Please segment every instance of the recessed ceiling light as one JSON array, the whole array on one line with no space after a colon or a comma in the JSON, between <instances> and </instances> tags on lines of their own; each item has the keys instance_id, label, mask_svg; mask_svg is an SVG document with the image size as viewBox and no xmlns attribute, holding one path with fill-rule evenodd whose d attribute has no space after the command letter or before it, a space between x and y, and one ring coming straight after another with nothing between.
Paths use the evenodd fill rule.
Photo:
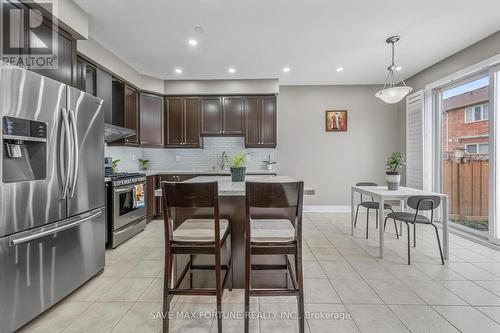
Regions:
<instances>
[{"instance_id":1,"label":"recessed ceiling light","mask_svg":"<svg viewBox=\"0 0 500 333\"><path fill-rule=\"evenodd\" d=\"M175 68L175 73L180 74L184 73L182 72L184 71L180 68Z\"/></svg>"},{"instance_id":2,"label":"recessed ceiling light","mask_svg":"<svg viewBox=\"0 0 500 333\"><path fill-rule=\"evenodd\" d=\"M402 66L398 66L394 69L397 71L398 71L402 70Z\"/></svg>"},{"instance_id":3,"label":"recessed ceiling light","mask_svg":"<svg viewBox=\"0 0 500 333\"><path fill-rule=\"evenodd\" d=\"M193 29L196 33L201 34L205 34L206 32L203 26L195 26Z\"/></svg>"},{"instance_id":4,"label":"recessed ceiling light","mask_svg":"<svg viewBox=\"0 0 500 333\"><path fill-rule=\"evenodd\" d=\"M283 70L283 72L287 73L290 72L290 67L284 67Z\"/></svg>"},{"instance_id":5,"label":"recessed ceiling light","mask_svg":"<svg viewBox=\"0 0 500 333\"><path fill-rule=\"evenodd\" d=\"M193 39L189 39L188 42L189 45L192 46L196 46L198 44L197 40Z\"/></svg>"},{"instance_id":6,"label":"recessed ceiling light","mask_svg":"<svg viewBox=\"0 0 500 333\"><path fill-rule=\"evenodd\" d=\"M231 67L231 68L228 69L228 72L232 74L236 72L236 69Z\"/></svg>"},{"instance_id":7,"label":"recessed ceiling light","mask_svg":"<svg viewBox=\"0 0 500 333\"><path fill-rule=\"evenodd\" d=\"M341 72L345 69L343 67L339 67L335 70L338 72Z\"/></svg>"}]
</instances>

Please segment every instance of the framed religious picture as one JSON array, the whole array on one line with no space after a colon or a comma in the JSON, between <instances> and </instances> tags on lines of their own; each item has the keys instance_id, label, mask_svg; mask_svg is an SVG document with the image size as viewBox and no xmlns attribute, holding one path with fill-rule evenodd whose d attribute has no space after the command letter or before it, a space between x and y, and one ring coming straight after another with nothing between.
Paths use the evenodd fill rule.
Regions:
<instances>
[{"instance_id":1,"label":"framed religious picture","mask_svg":"<svg viewBox=\"0 0 500 333\"><path fill-rule=\"evenodd\" d=\"M327 110L326 113L325 123L327 132L342 132L347 131L347 110Z\"/></svg>"}]
</instances>

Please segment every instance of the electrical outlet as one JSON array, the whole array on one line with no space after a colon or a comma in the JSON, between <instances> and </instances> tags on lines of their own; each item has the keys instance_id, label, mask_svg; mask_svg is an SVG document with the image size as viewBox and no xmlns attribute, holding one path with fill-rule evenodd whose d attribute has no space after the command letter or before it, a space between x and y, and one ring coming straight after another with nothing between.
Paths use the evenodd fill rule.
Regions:
<instances>
[{"instance_id":1,"label":"electrical outlet","mask_svg":"<svg viewBox=\"0 0 500 333\"><path fill-rule=\"evenodd\" d=\"M175 162L180 162L181 160L181 156L180 155L176 155L175 160L177 161Z\"/></svg>"}]
</instances>

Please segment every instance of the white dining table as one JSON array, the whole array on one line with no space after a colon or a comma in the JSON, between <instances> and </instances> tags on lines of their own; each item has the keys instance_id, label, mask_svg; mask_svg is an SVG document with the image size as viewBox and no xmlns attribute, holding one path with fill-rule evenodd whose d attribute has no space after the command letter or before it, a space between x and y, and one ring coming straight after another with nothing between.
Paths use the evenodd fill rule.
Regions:
<instances>
[{"instance_id":1,"label":"white dining table","mask_svg":"<svg viewBox=\"0 0 500 333\"><path fill-rule=\"evenodd\" d=\"M354 235L354 224L356 205L356 193L362 194L374 198L374 200L379 202L379 207L384 207L384 203L387 201L400 201L400 207L401 211L405 212L405 202L409 197L419 195L426 195L439 196L442 200L440 207L442 211L441 220L443 237L443 255L446 260L449 256L449 234L448 225L449 215L448 197L446 194L426 191L400 186L398 190L388 190L387 186L360 186L352 185L351 190L351 235ZM385 219L385 209L378 209L379 229L380 258L383 258L384 244L384 232L383 223ZM400 225L400 232L402 233L401 223Z\"/></svg>"}]
</instances>

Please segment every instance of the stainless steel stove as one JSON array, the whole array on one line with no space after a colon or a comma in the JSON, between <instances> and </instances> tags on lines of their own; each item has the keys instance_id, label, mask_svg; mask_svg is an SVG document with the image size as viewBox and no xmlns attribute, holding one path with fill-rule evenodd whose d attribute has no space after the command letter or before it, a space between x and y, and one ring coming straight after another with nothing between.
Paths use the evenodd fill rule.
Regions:
<instances>
[{"instance_id":1,"label":"stainless steel stove","mask_svg":"<svg viewBox=\"0 0 500 333\"><path fill-rule=\"evenodd\" d=\"M118 173L111 176L111 180L107 185L108 231L107 234L107 245L114 248L132 237L143 230L146 225L146 190L147 182L145 173Z\"/></svg>"}]
</instances>

